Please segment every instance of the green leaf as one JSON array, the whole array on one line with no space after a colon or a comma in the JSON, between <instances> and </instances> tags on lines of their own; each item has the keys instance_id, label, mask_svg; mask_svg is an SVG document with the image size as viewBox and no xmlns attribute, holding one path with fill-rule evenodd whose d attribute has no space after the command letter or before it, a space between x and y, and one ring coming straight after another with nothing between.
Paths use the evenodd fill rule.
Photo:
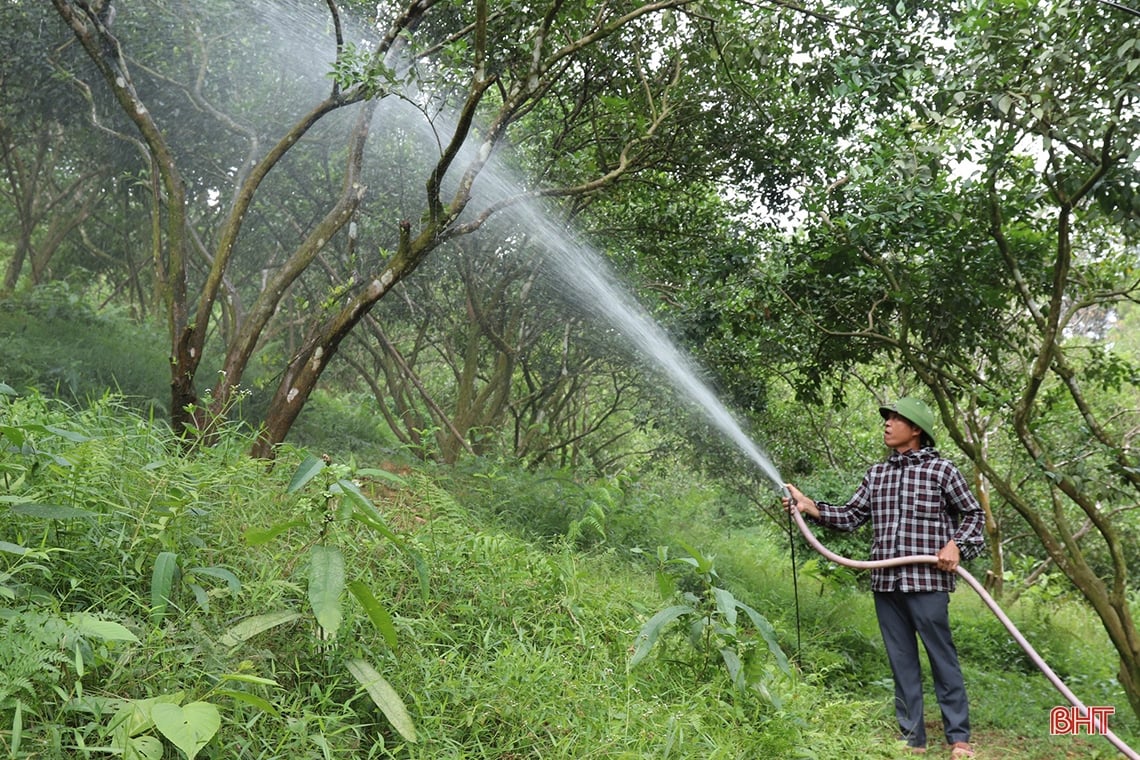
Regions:
<instances>
[{"instance_id":1,"label":"green leaf","mask_svg":"<svg viewBox=\"0 0 1140 760\"><path fill-rule=\"evenodd\" d=\"M314 456L310 455L301 463L292 478L286 492L291 494L297 492L326 467L324 461Z\"/></svg>"},{"instance_id":2,"label":"green leaf","mask_svg":"<svg viewBox=\"0 0 1140 760\"><path fill-rule=\"evenodd\" d=\"M17 445L22 445L26 439L25 432L54 435L76 443L85 442L92 439L85 435L55 426L36 423L29 423L16 428L5 426L0 428L6 437ZM19 441L18 443L9 431L18 432Z\"/></svg>"},{"instance_id":3,"label":"green leaf","mask_svg":"<svg viewBox=\"0 0 1140 760\"><path fill-rule=\"evenodd\" d=\"M0 541L0 551L21 556L26 554L30 551L25 547L21 545L15 544L5 541Z\"/></svg>"},{"instance_id":4,"label":"green leaf","mask_svg":"<svg viewBox=\"0 0 1140 760\"><path fill-rule=\"evenodd\" d=\"M261 696L238 690L224 689L218 689L215 693L252 706L276 718L280 718L280 714L271 702Z\"/></svg>"},{"instance_id":5,"label":"green leaf","mask_svg":"<svg viewBox=\"0 0 1140 760\"><path fill-rule=\"evenodd\" d=\"M22 727L23 729L22 714L23 706L21 700L17 699L15 703L15 708L13 714L10 738L10 757L18 757L20 746L22 742Z\"/></svg>"},{"instance_id":6,"label":"green leaf","mask_svg":"<svg viewBox=\"0 0 1140 760\"><path fill-rule=\"evenodd\" d=\"M644 624L638 636L638 646L630 662L630 668L635 667L650 651L664 627L678 618L695 611L691 605L674 605L660 611Z\"/></svg>"},{"instance_id":7,"label":"green leaf","mask_svg":"<svg viewBox=\"0 0 1140 760\"><path fill-rule=\"evenodd\" d=\"M712 557L706 557L684 541L678 540L678 544L690 555L695 562L695 567L701 574L708 573L715 575L713 571L714 562Z\"/></svg>"},{"instance_id":8,"label":"green leaf","mask_svg":"<svg viewBox=\"0 0 1140 760\"><path fill-rule=\"evenodd\" d=\"M19 427L4 425L0 425L0 435L3 435L13 447L18 449L22 448L27 438L23 430Z\"/></svg>"},{"instance_id":9,"label":"green leaf","mask_svg":"<svg viewBox=\"0 0 1140 760\"><path fill-rule=\"evenodd\" d=\"M207 591L199 584L188 581L187 586L191 591L199 608L208 613L210 611L209 598Z\"/></svg>"},{"instance_id":10,"label":"green leaf","mask_svg":"<svg viewBox=\"0 0 1140 760\"><path fill-rule=\"evenodd\" d=\"M339 478L332 486L330 490L334 492L338 492L346 496L357 505L366 509L375 509L373 502L362 492L357 484L348 478Z\"/></svg>"},{"instance_id":11,"label":"green leaf","mask_svg":"<svg viewBox=\"0 0 1140 760\"><path fill-rule=\"evenodd\" d=\"M770 651L775 658L778 666L784 674L790 674L791 670L787 657L778 643L776 631L769 621L757 611L746 604L737 601L737 606L746 612L755 627L767 644Z\"/></svg>"},{"instance_id":12,"label":"green leaf","mask_svg":"<svg viewBox=\"0 0 1140 760\"><path fill-rule=\"evenodd\" d=\"M659 593L663 600L672 598L677 589L677 584L676 580L672 574L659 570L655 575Z\"/></svg>"},{"instance_id":13,"label":"green leaf","mask_svg":"<svg viewBox=\"0 0 1140 760\"><path fill-rule=\"evenodd\" d=\"M339 548L321 544L315 544L310 551L310 574L308 590L310 605L318 622L331 636L335 635L342 621L340 600L345 588L345 575L344 558Z\"/></svg>"},{"instance_id":14,"label":"green leaf","mask_svg":"<svg viewBox=\"0 0 1140 760\"><path fill-rule=\"evenodd\" d=\"M107 724L106 731L111 734L113 744L125 749L130 739L150 729L154 725L151 713L153 705L160 703L180 704L184 695L181 691L171 694L166 694L151 698L134 700L125 700Z\"/></svg>"},{"instance_id":15,"label":"green leaf","mask_svg":"<svg viewBox=\"0 0 1140 760\"><path fill-rule=\"evenodd\" d=\"M737 616L737 601L732 593L725 589L717 587L712 588L716 601L718 610L724 617L727 624L731 627L736 626Z\"/></svg>"},{"instance_id":16,"label":"green leaf","mask_svg":"<svg viewBox=\"0 0 1140 760\"><path fill-rule=\"evenodd\" d=\"M395 650L397 643L397 635L394 623L390 614L375 598L371 591L363 582L356 580L348 584L348 589L363 607L372 623L382 635L388 647Z\"/></svg>"},{"instance_id":17,"label":"green leaf","mask_svg":"<svg viewBox=\"0 0 1140 760\"><path fill-rule=\"evenodd\" d=\"M166 703L159 703L151 706L151 716L159 732L186 755L187 760L192 760L217 732L220 727L220 716L216 707L210 703L198 701L182 706Z\"/></svg>"},{"instance_id":18,"label":"green leaf","mask_svg":"<svg viewBox=\"0 0 1140 760\"><path fill-rule=\"evenodd\" d=\"M280 684L274 679L257 676L245 673L225 673L220 676L218 680L225 681L234 681L253 684L269 686L280 688Z\"/></svg>"},{"instance_id":19,"label":"green leaf","mask_svg":"<svg viewBox=\"0 0 1140 760\"><path fill-rule=\"evenodd\" d=\"M152 573L151 594L151 604L152 614L162 616L171 602L173 590L177 582L178 566L177 554L165 550L157 556Z\"/></svg>"},{"instance_id":20,"label":"green leaf","mask_svg":"<svg viewBox=\"0 0 1140 760\"><path fill-rule=\"evenodd\" d=\"M720 648L720 653L735 687L739 689L743 689L745 685L744 672L741 661L738 654L734 649L728 648Z\"/></svg>"},{"instance_id":21,"label":"green leaf","mask_svg":"<svg viewBox=\"0 0 1140 760\"><path fill-rule=\"evenodd\" d=\"M356 471L356 475L363 476L372 477L386 480L396 485L403 487L408 484L401 476L382 469L374 468L363 468Z\"/></svg>"},{"instance_id":22,"label":"green leaf","mask_svg":"<svg viewBox=\"0 0 1140 760\"><path fill-rule=\"evenodd\" d=\"M35 518L60 520L69 519L93 519L97 517L96 513L81 509L59 505L42 504L27 502L20 504L12 505L11 510L17 514Z\"/></svg>"},{"instance_id":23,"label":"green leaf","mask_svg":"<svg viewBox=\"0 0 1140 760\"><path fill-rule=\"evenodd\" d=\"M778 711L783 711L784 700L779 695L775 693L762 681L756 681L750 686Z\"/></svg>"},{"instance_id":24,"label":"green leaf","mask_svg":"<svg viewBox=\"0 0 1140 760\"><path fill-rule=\"evenodd\" d=\"M76 432L50 425L45 426L46 431L72 442L77 443L82 443L91 440L89 436Z\"/></svg>"},{"instance_id":25,"label":"green leaf","mask_svg":"<svg viewBox=\"0 0 1140 760\"><path fill-rule=\"evenodd\" d=\"M165 754L165 748L160 738L150 735L142 735L129 738L125 743L123 749L123 760L162 760Z\"/></svg>"},{"instance_id":26,"label":"green leaf","mask_svg":"<svg viewBox=\"0 0 1140 760\"><path fill-rule=\"evenodd\" d=\"M248 546L257 546L266 544L280 534L294 527L302 527L306 525L305 519L295 519L275 525L265 529L248 528L243 534L243 539Z\"/></svg>"},{"instance_id":27,"label":"green leaf","mask_svg":"<svg viewBox=\"0 0 1140 760\"><path fill-rule=\"evenodd\" d=\"M298 619L301 615L297 612L286 610L256 615L246 619L233 626L221 637L220 642L224 647L235 647L256 635L272 628Z\"/></svg>"},{"instance_id":28,"label":"green leaf","mask_svg":"<svg viewBox=\"0 0 1140 760\"><path fill-rule=\"evenodd\" d=\"M115 641L138 642L139 638L121 624L111 621L102 620L89 613L73 613L68 616L68 621L81 636L97 639L103 641Z\"/></svg>"},{"instance_id":29,"label":"green leaf","mask_svg":"<svg viewBox=\"0 0 1140 760\"><path fill-rule=\"evenodd\" d=\"M354 659L347 663L348 670L365 689L373 701L381 710L399 734L410 743L417 743L415 727L402 700L388 682L365 660Z\"/></svg>"},{"instance_id":30,"label":"green leaf","mask_svg":"<svg viewBox=\"0 0 1140 760\"><path fill-rule=\"evenodd\" d=\"M386 523L375 505L359 488L355 483L347 479L339 479L334 486L356 507L352 518L378 531L386 538L398 545L402 545L399 538Z\"/></svg>"},{"instance_id":31,"label":"green leaf","mask_svg":"<svg viewBox=\"0 0 1140 760\"><path fill-rule=\"evenodd\" d=\"M231 571L225 568L217 566L212 566L208 567L197 567L186 570L187 574L200 575L216 578L225 582L230 593L235 595L239 593L241 589L241 584L236 575Z\"/></svg>"},{"instance_id":32,"label":"green leaf","mask_svg":"<svg viewBox=\"0 0 1140 760\"><path fill-rule=\"evenodd\" d=\"M427 563L418 552L412 549L405 547L405 551L411 558L413 562L419 582L421 593L423 597L427 598L430 590L430 575Z\"/></svg>"}]
</instances>

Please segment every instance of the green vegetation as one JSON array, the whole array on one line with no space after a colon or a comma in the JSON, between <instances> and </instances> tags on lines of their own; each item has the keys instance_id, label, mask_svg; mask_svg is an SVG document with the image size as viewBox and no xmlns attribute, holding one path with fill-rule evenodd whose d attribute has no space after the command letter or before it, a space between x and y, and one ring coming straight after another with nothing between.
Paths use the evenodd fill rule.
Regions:
<instances>
[{"instance_id":1,"label":"green vegetation","mask_svg":"<svg viewBox=\"0 0 1140 760\"><path fill-rule=\"evenodd\" d=\"M114 309L96 310L90 303L94 296L75 291L64 282L57 282L7 297L0 301L0 356L3 360L3 381L17 390L37 388L71 402L87 403L93 396L101 396L106 388L113 389L130 405L154 410L160 419L168 416L169 397L164 345L155 332L126 318ZM130 360L124 360L124 350L130 351Z\"/></svg>"},{"instance_id":2,"label":"green vegetation","mask_svg":"<svg viewBox=\"0 0 1140 760\"><path fill-rule=\"evenodd\" d=\"M683 474L581 483L565 473L526 473L501 464L445 469L399 460L356 462L286 448L271 469L245 455L250 441L237 429L226 430L218 445L186 455L170 432L110 397L73 407L5 386L2 402L0 612L0 757L274 758L894 757L887 675L868 598L859 588L803 567L796 600L782 527L747 517L741 498ZM1110 757L1108 744L1047 739L1047 712L1060 698L1026 664L981 604L961 593L954 601L960 645L973 693L979 742L1000 748L1003 758ZM1027 634L1089 703L1110 703L1118 694L1104 635L1074 601L1026 599L1012 612ZM639 634L658 610L689 606L639 650ZM725 616L725 598L748 614ZM1127 736L1130 726L1122 714L1113 727ZM702 635L690 642L688 619Z\"/></svg>"},{"instance_id":3,"label":"green vegetation","mask_svg":"<svg viewBox=\"0 0 1140 760\"><path fill-rule=\"evenodd\" d=\"M1132 721L1140 716L1140 639L1135 621L1140 360L1135 346L1140 116L1140 17L1119 2L910 2L754 2L512 3L336 2L150 3L59 0L0 4L0 381L87 408L108 393L179 431L188 447L240 440L266 460L286 441L336 455L349 476L402 453L463 469L431 475L467 510L493 477L488 514L510 535L592 551L640 549L644 562L714 556L695 534L708 517L676 524L677 489L661 490L648 474L735 481L734 447L692 418L650 367L684 365L641 327L604 283L614 279L697 363L696 371L799 485L841 496L880 450L875 405L891 396L918 395L936 408L939 445L970 477L990 516L987 578L1006 600L1063 604L1075 589L1106 634ZM329 605L352 602L376 616L344 552L355 535L326 536L313 524L300 561L323 579L305 601L344 638ZM649 609L774 617L730 583L738 554L721 550L683 604L667 599ZM162 549L153 588L233 579L177 549ZM363 654L345 665L379 707L392 701ZM753 524L756 511L727 508L715 492L712 516L727 536ZM836 591L860 579L807 558L804 575ZM733 669L741 646L712 636L699 656ZM338 504L349 524L366 518L342 490L289 496ZM860 552L866 541L853 535L841 549ZM686 621L659 618L665 636ZM671 651L657 639L645 662ZM700 584L723 603L708 609ZM52 338L74 334L62 352Z\"/></svg>"},{"instance_id":4,"label":"green vegetation","mask_svg":"<svg viewBox=\"0 0 1140 760\"><path fill-rule=\"evenodd\" d=\"M882 448L875 409L885 398L917 394L937 409L939 447L966 472L986 509L990 550L977 567L1039 648L1090 704L1116 704L1115 728L1134 737L1140 713L1139 563L1140 289L1135 248L1140 230L1140 15L1117 2L879 2L375 3L296 0L241 3L0 2L0 759L26 757L892 757L890 688L863 576L820 560L789 535L773 496L726 438L688 413L649 359L680 366L658 340L628 342L641 320L605 314L625 294L645 308L793 482L813 495L841 500ZM1001 758L1108 757L1104 742L1047 739L1047 711L1060 700L968 590L954 605L982 745ZM827 536L840 553L862 555L867 535Z\"/></svg>"}]
</instances>

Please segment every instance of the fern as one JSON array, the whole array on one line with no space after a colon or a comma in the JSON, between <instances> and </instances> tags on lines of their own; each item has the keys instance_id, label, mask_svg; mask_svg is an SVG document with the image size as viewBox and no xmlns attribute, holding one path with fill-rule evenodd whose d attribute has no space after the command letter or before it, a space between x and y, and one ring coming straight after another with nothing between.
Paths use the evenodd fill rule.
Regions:
<instances>
[{"instance_id":1,"label":"fern","mask_svg":"<svg viewBox=\"0 0 1140 760\"><path fill-rule=\"evenodd\" d=\"M417 474L410 478L410 489L416 494L417 500L428 512L428 519L433 520L440 518L461 522L465 516L464 512L454 497L431 478Z\"/></svg>"},{"instance_id":2,"label":"fern","mask_svg":"<svg viewBox=\"0 0 1140 760\"><path fill-rule=\"evenodd\" d=\"M575 545L587 545L593 541L604 542L606 538L605 524L606 520L606 513L600 504L594 500L590 500L582 516L569 524L566 536L568 543Z\"/></svg>"},{"instance_id":3,"label":"fern","mask_svg":"<svg viewBox=\"0 0 1140 760\"><path fill-rule=\"evenodd\" d=\"M4 673L4 678L0 680L0 710L6 711L14 709L18 701L33 708L39 704L42 695L48 694L63 677L63 668L68 662L68 657L59 647L58 637L54 635L45 619L32 613L15 613L4 619L0 634L0 672Z\"/></svg>"},{"instance_id":4,"label":"fern","mask_svg":"<svg viewBox=\"0 0 1140 760\"><path fill-rule=\"evenodd\" d=\"M464 553L477 561L489 564L497 563L523 552L525 548L516 540L504 534L480 532L469 535L463 545Z\"/></svg>"}]
</instances>

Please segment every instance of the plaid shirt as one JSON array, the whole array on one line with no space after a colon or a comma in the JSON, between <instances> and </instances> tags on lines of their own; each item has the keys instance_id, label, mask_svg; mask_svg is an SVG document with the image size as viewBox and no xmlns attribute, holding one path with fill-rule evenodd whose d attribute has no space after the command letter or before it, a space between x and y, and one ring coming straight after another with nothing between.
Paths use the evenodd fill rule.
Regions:
<instances>
[{"instance_id":1,"label":"plaid shirt","mask_svg":"<svg viewBox=\"0 0 1140 760\"><path fill-rule=\"evenodd\" d=\"M984 551L984 513L959 470L932 447L905 453L892 452L887 461L871 466L855 493L845 505L816 502L820 512L819 524L851 532L870 519L874 530L870 559L880 560L909 555L935 555L952 539L958 545L962 561L975 558ZM872 591L898 592L954 591L957 575L940 570L932 564L913 564L872 570Z\"/></svg>"}]
</instances>

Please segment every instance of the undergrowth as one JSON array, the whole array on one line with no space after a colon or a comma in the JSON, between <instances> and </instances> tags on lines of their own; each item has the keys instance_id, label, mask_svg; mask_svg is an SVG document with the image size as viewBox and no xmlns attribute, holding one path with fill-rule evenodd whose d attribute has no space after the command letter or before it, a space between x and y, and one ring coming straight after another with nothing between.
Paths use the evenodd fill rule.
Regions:
<instances>
[{"instance_id":1,"label":"undergrowth","mask_svg":"<svg viewBox=\"0 0 1140 760\"><path fill-rule=\"evenodd\" d=\"M466 470L320 456L285 447L272 466L246 458L249 441L230 429L217 446L187 454L167 432L109 396L81 408L0 387L0 598L0 669L0 756L14 758L695 758L902 758L892 737L888 675L869 600L858 586L826 572L792 574L780 527L744 519L744 504L696 478L580 480L568 472L527 473L488 461ZM1046 711L1058 698L1019 662L979 605L957 595L954 612L980 735L1003 747L1001 758L1046 758L1070 751L1107 757L1100 744L1049 741ZM1039 644L1096 701L1119 702L1102 636L1060 604L1015 610ZM1122 714L1113 725L1120 734L1134 725Z\"/></svg>"},{"instance_id":2,"label":"undergrowth","mask_svg":"<svg viewBox=\"0 0 1140 760\"><path fill-rule=\"evenodd\" d=\"M91 398L100 396L106 388L116 389L125 401L140 409L153 409L158 418L169 417L169 392L168 350L155 332L107 309L97 312L65 283L57 282L0 299L0 365L3 369L1 380L18 390L37 388L72 403L86 404ZM135 360L123 362L123 349L128 345Z\"/></svg>"}]
</instances>

